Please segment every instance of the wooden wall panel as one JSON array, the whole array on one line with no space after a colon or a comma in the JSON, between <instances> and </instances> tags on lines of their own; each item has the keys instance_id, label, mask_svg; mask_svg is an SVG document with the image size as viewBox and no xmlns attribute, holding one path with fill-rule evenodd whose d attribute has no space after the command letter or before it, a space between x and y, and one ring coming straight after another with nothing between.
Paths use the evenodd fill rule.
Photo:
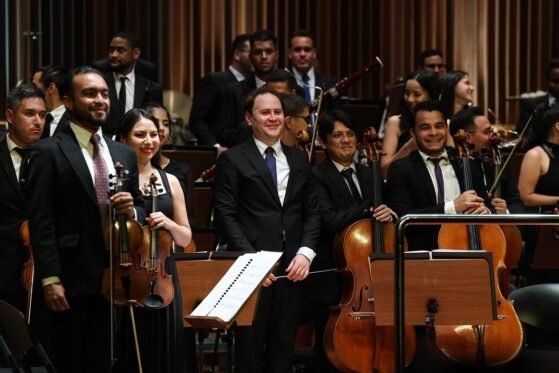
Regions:
<instances>
[{"instance_id":1,"label":"wooden wall panel","mask_svg":"<svg viewBox=\"0 0 559 373\"><path fill-rule=\"evenodd\" d=\"M1 41L8 35L9 43L2 48L2 66L7 55L9 62L0 75L0 102L4 102L6 91L21 79L29 79L32 71L38 66L51 63L64 64L70 67L87 63L106 56L110 36L117 31L127 29L137 34L143 43L142 56L159 64L162 87L192 94L197 81L208 72L225 69L228 64L230 42L237 34L267 27L279 36L280 67L287 66L288 35L295 29L308 29L316 35L321 70L340 79L359 69L378 55L384 62L384 69L371 73L346 92L353 97L376 98L383 96L385 85L392 83L396 78L405 76L415 68L417 54L424 49L434 47L444 54L450 68L463 69L469 72L476 87L476 102L486 108L490 107L507 123L516 119L517 102L505 101L506 97L542 88L545 64L553 57L559 57L559 38L552 38L559 33L559 23L553 21L551 17L559 11L559 4L551 0L221 0L0 0L3 9L9 10L9 24L0 29ZM38 38L31 42L29 32L41 33Z\"/></svg>"}]
</instances>

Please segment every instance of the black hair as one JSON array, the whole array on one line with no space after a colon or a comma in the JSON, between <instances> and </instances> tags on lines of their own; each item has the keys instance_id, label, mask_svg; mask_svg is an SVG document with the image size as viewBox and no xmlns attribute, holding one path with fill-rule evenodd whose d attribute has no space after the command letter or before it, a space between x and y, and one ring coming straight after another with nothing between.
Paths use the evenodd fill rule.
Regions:
<instances>
[{"instance_id":1,"label":"black hair","mask_svg":"<svg viewBox=\"0 0 559 373\"><path fill-rule=\"evenodd\" d=\"M66 90L65 95L73 99L74 99L74 80L75 76L80 75L93 73L98 75L104 80L103 73L96 69L90 66L81 66L74 69L70 71L68 79L68 86Z\"/></svg>"},{"instance_id":2,"label":"black hair","mask_svg":"<svg viewBox=\"0 0 559 373\"><path fill-rule=\"evenodd\" d=\"M553 59L547 64L546 69L546 76L549 81L550 78L551 72L554 68L555 69L559 68L559 58L554 58L556 59Z\"/></svg>"},{"instance_id":3,"label":"black hair","mask_svg":"<svg viewBox=\"0 0 559 373\"><path fill-rule=\"evenodd\" d=\"M252 114L252 111L256 97L260 96L261 95L269 93L277 97L281 104L282 101L280 96L278 92L272 88L266 86L262 86L262 87L256 89L251 92L247 97L245 101L244 110L246 112L248 112ZM283 109L283 103L282 105L282 111Z\"/></svg>"},{"instance_id":4,"label":"black hair","mask_svg":"<svg viewBox=\"0 0 559 373\"><path fill-rule=\"evenodd\" d=\"M144 118L153 122L159 132L159 124L157 120L151 113L144 109L140 108L133 108L124 114L121 123L119 130L119 137L121 140L127 138L137 122ZM155 155L150 161L152 165L157 168L160 168L159 163L159 153L162 149L160 147L158 154Z\"/></svg>"},{"instance_id":5,"label":"black hair","mask_svg":"<svg viewBox=\"0 0 559 373\"><path fill-rule=\"evenodd\" d=\"M236 51L244 51L246 42L250 42L251 34L245 33L246 34L241 34L235 37L231 45L231 54L232 54Z\"/></svg>"},{"instance_id":6,"label":"black hair","mask_svg":"<svg viewBox=\"0 0 559 373\"><path fill-rule=\"evenodd\" d=\"M286 70L282 69L275 69L270 72L267 77L266 82L287 82L289 91L297 90L297 83L295 78L292 73Z\"/></svg>"},{"instance_id":7,"label":"black hair","mask_svg":"<svg viewBox=\"0 0 559 373\"><path fill-rule=\"evenodd\" d=\"M153 115L153 110L157 108L161 109L165 111L169 120L169 137L173 136L172 135L171 116L169 110L162 104L158 102L152 101L146 103L143 107L148 112ZM156 120L157 122L157 117Z\"/></svg>"},{"instance_id":8,"label":"black hair","mask_svg":"<svg viewBox=\"0 0 559 373\"><path fill-rule=\"evenodd\" d=\"M450 130L453 135L457 133L461 129L467 132L474 131L475 129L475 118L480 116L484 116L484 112L482 108L478 106L471 106L463 109L456 113L452 118L450 122Z\"/></svg>"},{"instance_id":9,"label":"black hair","mask_svg":"<svg viewBox=\"0 0 559 373\"><path fill-rule=\"evenodd\" d=\"M339 110L331 110L333 111L328 111L320 115L318 122L318 134L321 139L326 143L327 135L333 132L335 126L335 122L337 121L341 122L347 127L355 132L356 132L356 128L354 123L352 119L348 114L343 111Z\"/></svg>"},{"instance_id":10,"label":"black hair","mask_svg":"<svg viewBox=\"0 0 559 373\"><path fill-rule=\"evenodd\" d=\"M417 66L421 66L424 67L424 63L426 58L434 56L439 56L442 58L443 56L438 50L434 49L428 49L421 52L420 53L417 58Z\"/></svg>"},{"instance_id":11,"label":"black hair","mask_svg":"<svg viewBox=\"0 0 559 373\"><path fill-rule=\"evenodd\" d=\"M16 112L18 105L25 99L32 98L41 98L45 103L45 96L43 91L42 91L33 84L29 83L25 83L17 86L10 91L7 96L6 101L6 108Z\"/></svg>"},{"instance_id":12,"label":"black hair","mask_svg":"<svg viewBox=\"0 0 559 373\"><path fill-rule=\"evenodd\" d=\"M66 93L69 85L69 79L70 75L69 71L66 67L59 65L49 65L41 67L36 71L41 73L40 83L44 86L45 91L53 82L55 84L58 90L59 97L61 100Z\"/></svg>"},{"instance_id":13,"label":"black hair","mask_svg":"<svg viewBox=\"0 0 559 373\"><path fill-rule=\"evenodd\" d=\"M259 30L250 35L250 41L251 49L255 48L254 47L254 43L257 41L272 41L274 45L274 47L277 51L277 42L278 42L277 38L271 31L267 30Z\"/></svg>"},{"instance_id":14,"label":"black hair","mask_svg":"<svg viewBox=\"0 0 559 373\"><path fill-rule=\"evenodd\" d=\"M280 96L284 113L284 116L293 116L300 115L308 105L304 97L294 94L280 94Z\"/></svg>"},{"instance_id":15,"label":"black hair","mask_svg":"<svg viewBox=\"0 0 559 373\"><path fill-rule=\"evenodd\" d=\"M404 85L404 93L405 91L405 86L408 80L416 80L420 85L429 95L429 100L437 100L439 95L438 77L430 71L421 69L413 72L407 76ZM401 133L407 133L412 126L413 128L414 118L414 113L411 112L406 104L404 96L402 99L400 106L402 114L400 118L400 129Z\"/></svg>"},{"instance_id":16,"label":"black hair","mask_svg":"<svg viewBox=\"0 0 559 373\"><path fill-rule=\"evenodd\" d=\"M417 117L417 113L421 111L432 112L440 112L442 116L443 121L446 123L447 118L444 112L443 106L442 105L439 101L431 100L429 101L425 101L418 104L416 106L414 110L414 119ZM416 123L415 119L413 128L415 128Z\"/></svg>"},{"instance_id":17,"label":"black hair","mask_svg":"<svg viewBox=\"0 0 559 373\"><path fill-rule=\"evenodd\" d=\"M531 126L525 139L521 145L522 150L526 151L535 146L543 144L548 138L551 130L555 123L559 122L559 105L555 105L544 111L541 110L536 113L536 118L534 118L534 125Z\"/></svg>"},{"instance_id":18,"label":"black hair","mask_svg":"<svg viewBox=\"0 0 559 373\"><path fill-rule=\"evenodd\" d=\"M308 31L306 30L301 29L303 30L298 30L294 31L290 34L289 43L290 47L291 46L291 42L293 38L298 37L307 37L311 39L313 43L313 47L315 42L313 35Z\"/></svg>"},{"instance_id":19,"label":"black hair","mask_svg":"<svg viewBox=\"0 0 559 373\"><path fill-rule=\"evenodd\" d=\"M455 88L459 81L469 74L466 71L456 70L447 73L439 78L440 91L440 95L439 100L442 103L445 116L448 118L452 117L454 113L455 95Z\"/></svg>"},{"instance_id":20,"label":"black hair","mask_svg":"<svg viewBox=\"0 0 559 373\"><path fill-rule=\"evenodd\" d=\"M115 38L121 38L126 40L132 49L139 48L140 48L139 40L136 35L131 32L127 31L120 31L118 32L112 36L113 40Z\"/></svg>"}]
</instances>

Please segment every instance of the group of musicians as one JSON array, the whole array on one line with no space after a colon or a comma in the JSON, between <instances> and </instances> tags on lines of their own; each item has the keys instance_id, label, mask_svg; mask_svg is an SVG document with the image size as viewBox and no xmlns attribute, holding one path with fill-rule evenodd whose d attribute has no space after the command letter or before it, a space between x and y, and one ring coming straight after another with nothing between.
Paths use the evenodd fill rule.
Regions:
<instances>
[{"instance_id":1,"label":"group of musicians","mask_svg":"<svg viewBox=\"0 0 559 373\"><path fill-rule=\"evenodd\" d=\"M559 109L552 107L559 95L559 62L553 59L548 68L549 94L545 104L533 107L532 132L517 184L510 171L505 173L501 197L489 192L495 180L495 166L486 154L495 149L495 133L482 108L473 105L473 87L465 71L448 72L441 54L433 50L421 54L417 70L405 82L400 111L388 120L383 140L390 145L390 161L382 164L383 173L375 173L358 153L359 143L356 124L331 96L317 117L312 112L321 90L333 87L336 82L316 71L316 51L311 34L302 30L292 34L289 55L293 66L286 79L287 93L267 85L267 78L277 69L277 38L265 30L237 38L233 44L232 63L227 72L231 79L213 73L195 94L193 114L198 129L204 126L210 144L220 148L216 169L214 206L221 243L232 251L282 251L279 267L265 279L252 326L235 329L235 371L240 372L292 372L295 335L303 314L309 313L315 328L314 360L307 369L319 372L335 371L322 344L331 309L339 304L346 286L333 270L338 267L333 249L336 236L352 223L366 218L389 225L408 213L483 214L505 214L523 211L523 205L543 207L558 214ZM186 210L187 182L162 170L158 155L161 144L160 136L170 124L147 111L135 108L161 101L161 87L134 72L141 53L134 35L125 32L114 35L109 48L109 73L82 66L71 71L55 66L41 69L33 84L20 84L9 93L5 107L9 132L0 145L0 203L3 213L0 218L0 297L25 312L33 308L31 323L59 372L129 371L130 367L115 361L111 333L122 339L122 332L114 333L108 299L102 295L109 270L111 217L125 216L151 228L169 230L177 246L188 247L192 236ZM408 228L406 235L409 250L432 250L437 248L438 225ZM313 167L305 144L292 141L307 130L316 133L327 158ZM145 200L151 174L155 173L169 210L151 210ZM27 288L37 290L31 300L21 283L22 267L32 249L36 279ZM180 311L170 324L151 319L139 325L138 336L155 334L148 328L173 328L181 322ZM154 363L146 371L197 371L196 363ZM181 359L187 353L175 343L150 359L156 360ZM409 366L412 371L437 371L437 358L423 356ZM128 177L119 190L111 191L110 177L123 166ZM30 248L23 246L19 228L26 219L29 223ZM456 148L467 150L472 173L466 174ZM157 312L139 301L134 312ZM458 363L444 366L445 371L469 370ZM174 273L171 256L161 270ZM382 191L381 203L372 195L375 189ZM129 322L122 312L116 323ZM117 347L117 351L133 353L134 349ZM461 140L453 137L460 129L464 134ZM220 124L203 122L204 115ZM210 97L199 95L214 89ZM170 318L169 313L160 313L158 317ZM171 339L169 331L158 334ZM298 93L303 99L290 98Z\"/></svg>"}]
</instances>

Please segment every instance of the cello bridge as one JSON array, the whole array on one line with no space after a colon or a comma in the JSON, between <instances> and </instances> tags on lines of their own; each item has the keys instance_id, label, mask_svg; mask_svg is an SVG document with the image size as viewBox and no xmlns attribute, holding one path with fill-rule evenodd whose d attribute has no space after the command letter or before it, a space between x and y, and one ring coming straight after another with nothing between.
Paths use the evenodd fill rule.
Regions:
<instances>
[{"instance_id":1,"label":"cello bridge","mask_svg":"<svg viewBox=\"0 0 559 373\"><path fill-rule=\"evenodd\" d=\"M365 320L374 319L375 317L375 312L349 312L348 315L349 316L354 318L358 320Z\"/></svg>"}]
</instances>

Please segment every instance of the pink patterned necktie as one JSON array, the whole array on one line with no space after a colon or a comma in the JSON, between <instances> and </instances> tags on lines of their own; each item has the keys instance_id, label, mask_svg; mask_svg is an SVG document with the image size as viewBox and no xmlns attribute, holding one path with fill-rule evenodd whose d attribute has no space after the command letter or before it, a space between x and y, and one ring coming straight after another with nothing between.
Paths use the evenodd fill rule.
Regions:
<instances>
[{"instance_id":1,"label":"pink patterned necktie","mask_svg":"<svg viewBox=\"0 0 559 373\"><path fill-rule=\"evenodd\" d=\"M93 157L95 189L101 217L101 221L104 234L107 230L109 219L109 212L110 204L108 178L108 169L101 154L99 146L101 140L99 134L96 133L92 135L90 142L94 145Z\"/></svg>"}]
</instances>

